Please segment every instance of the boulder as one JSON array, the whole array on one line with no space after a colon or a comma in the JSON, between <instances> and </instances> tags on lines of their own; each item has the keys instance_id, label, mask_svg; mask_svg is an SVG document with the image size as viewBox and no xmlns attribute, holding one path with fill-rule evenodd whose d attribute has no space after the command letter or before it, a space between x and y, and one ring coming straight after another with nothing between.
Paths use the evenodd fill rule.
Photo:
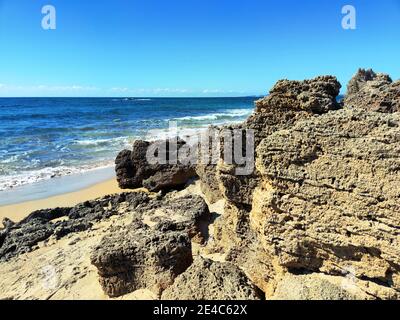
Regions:
<instances>
[{"instance_id":1,"label":"boulder","mask_svg":"<svg viewBox=\"0 0 400 320\"><path fill-rule=\"evenodd\" d=\"M168 162L172 156L172 150L180 150L186 144L183 140L177 139L171 140L150 142L141 140L136 140L133 144L132 150L124 150L119 153L115 161L115 167L117 179L119 186L123 189L131 189L144 187L151 191L157 192L161 190L166 191L182 188L190 179L196 177L195 164L184 164L179 161L173 164L174 160L169 163L153 163L148 161L147 157L147 153L150 147L160 145L159 150L160 156L163 155Z\"/></svg>"},{"instance_id":2,"label":"boulder","mask_svg":"<svg viewBox=\"0 0 400 320\"><path fill-rule=\"evenodd\" d=\"M344 102L347 108L360 109L371 111L389 113L400 111L400 81L393 82L389 75L381 73L376 73L371 69L367 70L363 69L359 69L357 73L353 77L348 84L347 89L347 93L345 97Z\"/></svg>"},{"instance_id":3,"label":"boulder","mask_svg":"<svg viewBox=\"0 0 400 320\"><path fill-rule=\"evenodd\" d=\"M178 229L176 225L162 222L151 228L140 221L134 221L131 225L106 236L91 254L91 263L97 267L101 286L106 294L111 297L117 297L141 289L148 289L158 295L173 283L174 279L188 268L192 262L191 242L187 232Z\"/></svg>"},{"instance_id":4,"label":"boulder","mask_svg":"<svg viewBox=\"0 0 400 320\"><path fill-rule=\"evenodd\" d=\"M340 109L340 106L336 100L336 98L340 91L341 86L336 77L330 76L320 76L313 79L301 81L283 80L279 80L271 90L269 95L264 98L257 101L256 104L256 111L257 113L269 110L281 111L288 110L306 111L316 114L322 114L332 110Z\"/></svg>"},{"instance_id":5,"label":"boulder","mask_svg":"<svg viewBox=\"0 0 400 320\"><path fill-rule=\"evenodd\" d=\"M178 196L170 194L161 199L155 198L144 205L136 209L134 222L125 228L119 229L103 238L100 244L95 248L91 257L92 264L96 266L104 292L111 297L115 297L132 292L139 289L149 289L158 295L173 282L177 275L186 270L192 262L191 240L198 243L204 243L206 236L206 230L211 216L207 204L200 196L190 195Z\"/></svg>"},{"instance_id":6,"label":"boulder","mask_svg":"<svg viewBox=\"0 0 400 320\"><path fill-rule=\"evenodd\" d=\"M176 278L174 283L163 292L162 297L163 300L254 300L258 300L262 299L262 293L255 287L241 270L233 264L217 262L198 257L188 269Z\"/></svg>"},{"instance_id":7,"label":"boulder","mask_svg":"<svg viewBox=\"0 0 400 320\"><path fill-rule=\"evenodd\" d=\"M205 243L207 236L207 228L211 219L211 215L208 206L202 197L190 194L182 196L177 196L173 194L168 194L162 199L154 199L144 206L137 210L141 214L141 218L143 222L150 226L153 226L161 222L166 222L170 224L175 224L180 229L186 231L192 241L201 244Z\"/></svg>"}]
</instances>

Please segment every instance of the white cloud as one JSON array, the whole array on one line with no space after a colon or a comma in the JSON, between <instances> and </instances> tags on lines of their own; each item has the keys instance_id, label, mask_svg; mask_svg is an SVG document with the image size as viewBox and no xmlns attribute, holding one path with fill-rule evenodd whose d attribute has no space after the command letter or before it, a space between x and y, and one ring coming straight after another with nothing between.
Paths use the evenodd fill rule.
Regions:
<instances>
[{"instance_id":1,"label":"white cloud","mask_svg":"<svg viewBox=\"0 0 400 320\"><path fill-rule=\"evenodd\" d=\"M4 92L66 92L89 91L96 91L100 89L98 87L92 86L70 85L63 86L55 85L26 85L28 86L14 85L0 84L0 89Z\"/></svg>"},{"instance_id":2,"label":"white cloud","mask_svg":"<svg viewBox=\"0 0 400 320\"><path fill-rule=\"evenodd\" d=\"M140 88L118 87L102 88L94 86L80 85L75 84L69 85L46 85L42 84L38 85L15 85L0 83L0 95L3 96L81 96L102 96L113 95L118 96L122 95L139 96L211 96L234 95L246 94L242 91L216 89L196 89L163 87L153 88Z\"/></svg>"},{"instance_id":3,"label":"white cloud","mask_svg":"<svg viewBox=\"0 0 400 320\"><path fill-rule=\"evenodd\" d=\"M110 89L110 91L117 92L127 92L129 89L125 87L114 87Z\"/></svg>"}]
</instances>

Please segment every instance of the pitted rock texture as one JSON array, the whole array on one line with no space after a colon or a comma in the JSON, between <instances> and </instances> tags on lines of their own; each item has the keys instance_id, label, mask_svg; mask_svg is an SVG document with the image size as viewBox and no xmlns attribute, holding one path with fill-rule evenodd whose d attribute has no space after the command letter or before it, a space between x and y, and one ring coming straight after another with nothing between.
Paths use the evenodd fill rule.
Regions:
<instances>
[{"instance_id":1,"label":"pitted rock texture","mask_svg":"<svg viewBox=\"0 0 400 320\"><path fill-rule=\"evenodd\" d=\"M220 190L216 167L221 155L221 147L220 149L221 142L220 133L223 128L212 126L210 126L201 138L203 144L197 151L198 159L196 167L196 172L200 180L200 184L201 190L210 203L214 203L222 198L222 194Z\"/></svg>"},{"instance_id":2,"label":"pitted rock texture","mask_svg":"<svg viewBox=\"0 0 400 320\"><path fill-rule=\"evenodd\" d=\"M272 295L271 300L354 300L370 300L374 298L367 294L360 289L350 275L338 276L330 276L322 274L313 273L301 275L286 274L279 282L273 296Z\"/></svg>"},{"instance_id":3,"label":"pitted rock texture","mask_svg":"<svg viewBox=\"0 0 400 320\"><path fill-rule=\"evenodd\" d=\"M142 215L142 220L151 227L161 222L165 222L176 225L178 229L185 230L193 241L200 244L204 243L206 239L206 226L210 223L211 215L208 206L202 197L195 195L188 195L176 197L173 193L167 195L162 199L154 199L142 207L138 210Z\"/></svg>"},{"instance_id":4,"label":"pitted rock texture","mask_svg":"<svg viewBox=\"0 0 400 320\"><path fill-rule=\"evenodd\" d=\"M217 262L198 257L186 271L177 277L174 283L163 292L162 297L163 300L258 300L262 299L262 294L249 280L243 272L233 264Z\"/></svg>"},{"instance_id":5,"label":"pitted rock texture","mask_svg":"<svg viewBox=\"0 0 400 320\"><path fill-rule=\"evenodd\" d=\"M312 299L321 293L321 298L344 299L400 299L400 251L399 217L400 193L397 181L400 177L400 164L398 155L400 150L399 114L393 112L394 108L378 113L363 105L362 99L355 100L355 105L349 106L344 102L344 110L335 110L322 114L301 111L295 94L283 94L283 97L267 97L261 100L255 113L242 125L246 128L255 127L257 149L256 178L240 179L229 173L225 178L223 173L233 169L226 166L217 175L222 193L226 199L225 214L216 221L214 227L214 250L225 254L227 260L241 267L253 282L266 293L267 298L276 297L290 299L294 296L283 290L283 282L292 280L297 289L305 285L311 287L299 295L305 299ZM386 91L391 82L389 77L375 74L371 71L363 71L352 81L349 92L354 96L370 82L376 81L382 85L382 93ZM353 279L356 290L349 290L332 279ZM376 101L379 105L380 95L375 95ZM338 87L330 93L338 94ZM316 281L312 288L312 278ZM387 96L389 101L396 101Z\"/></svg>"},{"instance_id":6,"label":"pitted rock texture","mask_svg":"<svg viewBox=\"0 0 400 320\"><path fill-rule=\"evenodd\" d=\"M212 251L225 254L227 262L231 262L243 269L255 285L268 295L273 293L274 280L278 272L278 266L275 262L276 259L265 250L256 232L251 228L249 218L249 208L239 208L234 204L227 202L224 209L224 214L214 222L214 246L209 249Z\"/></svg>"},{"instance_id":7,"label":"pitted rock texture","mask_svg":"<svg viewBox=\"0 0 400 320\"><path fill-rule=\"evenodd\" d=\"M21 254L34 250L37 244L42 241L46 240L53 236L57 239L64 237L70 233L84 231L92 227L93 223L98 222L111 216L120 214L119 208L121 204L128 204L132 208L136 208L150 200L148 195L140 192L133 192L116 195L112 195L99 199L91 201L87 201L72 208L60 208L40 210L32 213L26 218L16 224L7 219L4 230L0 230L0 261L6 261Z\"/></svg>"},{"instance_id":8,"label":"pitted rock texture","mask_svg":"<svg viewBox=\"0 0 400 320\"><path fill-rule=\"evenodd\" d=\"M262 110L274 109L275 110L290 110L307 111L312 113L321 114L325 113L331 110L339 109L340 107L336 100L340 90L341 86L336 77L330 76L320 76L313 79L301 81L279 80L271 90L269 95L264 98L257 101L256 106L256 112L262 112Z\"/></svg>"},{"instance_id":9,"label":"pitted rock texture","mask_svg":"<svg viewBox=\"0 0 400 320\"><path fill-rule=\"evenodd\" d=\"M258 149L257 167L263 178L263 183L256 192L249 223L259 234L265 250L277 258L279 265L291 270L307 270L335 275L340 274L351 267L356 278L380 284L380 295L391 298L399 297L400 289L399 275L400 271L400 189L398 183L400 176L400 115L372 113L342 110L298 123L292 129L280 131L263 140Z\"/></svg>"},{"instance_id":10,"label":"pitted rock texture","mask_svg":"<svg viewBox=\"0 0 400 320\"><path fill-rule=\"evenodd\" d=\"M180 230L176 224L162 222L153 227L149 227L140 221L134 221L130 226L117 230L110 235L105 237L91 255L91 263L97 267L102 287L105 293L111 297L115 297L132 292L136 290L146 288L158 295L173 283L174 279L191 265L192 260L191 242L186 230Z\"/></svg>"},{"instance_id":11,"label":"pitted rock texture","mask_svg":"<svg viewBox=\"0 0 400 320\"><path fill-rule=\"evenodd\" d=\"M161 190L166 191L183 187L190 179L196 177L195 166L192 164L182 164L178 160L176 164L172 164L173 161L165 163L178 155L173 155L175 150L179 151L185 144L184 140L177 139L171 140L150 142L141 140L136 140L133 144L132 151L128 150L124 150L119 153L115 161L116 167L115 167L117 179L120 187L124 189L131 189L144 187L151 191L157 192ZM155 156L164 157L166 161L159 163L149 163L147 159L147 154L152 145L158 147L154 154Z\"/></svg>"},{"instance_id":12,"label":"pitted rock texture","mask_svg":"<svg viewBox=\"0 0 400 320\"><path fill-rule=\"evenodd\" d=\"M191 241L201 243L205 241L205 231L203 227L209 223L210 213L207 204L200 196L190 195L175 197L171 194L162 199L153 199L135 211L135 218L132 224L124 228L120 228L111 234L103 238L98 247L94 250L91 258L92 264L97 267L101 284L105 293L111 297L121 296L139 289L148 289L159 295L166 288L172 284L175 278L189 267L192 262L192 256Z\"/></svg>"},{"instance_id":13,"label":"pitted rock texture","mask_svg":"<svg viewBox=\"0 0 400 320\"><path fill-rule=\"evenodd\" d=\"M360 69L358 71L350 81L347 87L347 93L344 102L347 108L364 109L362 110L390 113L400 111L400 81L393 82L389 75L380 73L376 73L371 69L368 70Z\"/></svg>"},{"instance_id":14,"label":"pitted rock texture","mask_svg":"<svg viewBox=\"0 0 400 320\"><path fill-rule=\"evenodd\" d=\"M298 121L310 118L317 114L321 114L332 110L336 110L341 107L336 100L340 90L341 86L335 77L329 76L322 76L311 80L297 81L281 80L272 88L269 95L262 99L256 101L256 111L240 126L244 129L254 130L254 149L266 137L278 130L291 128ZM259 172L255 169L251 175L238 176L235 172L237 165L226 164L222 160L217 167L217 175L220 182L220 189L224 197L229 201L240 206L243 205L251 207L253 194L255 188L260 182L260 177Z\"/></svg>"}]
</instances>

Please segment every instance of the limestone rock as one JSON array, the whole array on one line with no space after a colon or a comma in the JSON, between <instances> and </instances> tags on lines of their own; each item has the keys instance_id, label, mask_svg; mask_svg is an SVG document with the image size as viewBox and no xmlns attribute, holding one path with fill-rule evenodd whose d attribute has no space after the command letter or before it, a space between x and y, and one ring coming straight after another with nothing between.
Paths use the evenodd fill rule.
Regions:
<instances>
[{"instance_id":1,"label":"limestone rock","mask_svg":"<svg viewBox=\"0 0 400 320\"><path fill-rule=\"evenodd\" d=\"M160 146L158 152L168 160L172 157L170 151L179 149L186 144L183 140L178 139L176 140L158 141L151 143L147 141L140 140L136 140L133 145L132 151L128 150L124 150L119 153L115 161L116 167L115 167L117 179L120 187L124 189L131 189L145 187L151 191L157 192L161 190L170 191L168 190L179 188L185 185L191 178L196 177L195 166L191 164L183 164L178 161L176 164L168 163L149 163L146 156L148 149L156 144Z\"/></svg>"},{"instance_id":2,"label":"limestone rock","mask_svg":"<svg viewBox=\"0 0 400 320\"><path fill-rule=\"evenodd\" d=\"M253 282L266 293L267 298L282 296L293 297L281 290L293 279L293 288L301 284L311 285L309 291L300 293L300 298L311 299L320 293L320 298L347 299L400 299L400 238L397 230L400 223L400 190L398 186L400 167L398 155L400 151L400 119L394 108L376 110L388 114L373 112L360 97L353 100L353 105L344 104L344 110L335 110L339 107L334 100L341 85L333 85L328 76L326 85L317 84L320 80L289 84L285 81L279 82L269 96L257 102L256 112L243 124L243 128L254 128L256 136L256 166L255 177L235 177L232 166L220 165L218 176L221 190L227 201L224 215L217 220L214 227L215 251L226 253L226 259L242 268ZM354 97L375 85L390 103L396 103L396 95L385 95L396 88L388 76L377 75L371 71L362 71L352 82L348 91ZM355 292L341 291L341 286L331 279L346 279L350 274L359 290ZM308 90L306 96L312 96L315 103L308 104L307 99L299 99L301 90ZM322 93L315 95L315 88L323 89ZM327 96L332 100L327 104Z\"/></svg>"},{"instance_id":3,"label":"limestone rock","mask_svg":"<svg viewBox=\"0 0 400 320\"><path fill-rule=\"evenodd\" d=\"M270 95L256 102L256 112L260 112L264 110L272 109L276 110L290 110L307 111L312 113L321 114L333 110L339 109L340 107L336 100L340 90L341 86L335 77L331 76L320 76L310 80L299 81L281 80L277 82L270 92Z\"/></svg>"},{"instance_id":4,"label":"limestone rock","mask_svg":"<svg viewBox=\"0 0 400 320\"><path fill-rule=\"evenodd\" d=\"M177 275L186 270L192 262L191 240L198 243L204 243L207 231L202 227L208 225L210 217L208 206L200 196L188 195L177 197L171 194L161 199L155 198L135 210L135 219L132 224L124 228L116 230L111 234L103 238L98 247L94 250L91 258L92 264L97 267L101 284L105 293L111 297L119 296L140 289L149 289L158 295L173 282Z\"/></svg>"},{"instance_id":5,"label":"limestone rock","mask_svg":"<svg viewBox=\"0 0 400 320\"><path fill-rule=\"evenodd\" d=\"M149 199L148 194L141 192L134 192L132 193L122 194L106 196L97 200L88 201L71 208L60 208L40 210L34 212L18 223L13 224L7 223L8 227L1 231L0 236L0 261L6 261L21 254L32 251L39 242L46 240L53 236L57 239L59 239L71 233L84 231L92 227L93 223L97 222L115 215L120 214L119 210L119 206L123 203L135 208L145 204Z\"/></svg>"},{"instance_id":6,"label":"limestone rock","mask_svg":"<svg viewBox=\"0 0 400 320\"><path fill-rule=\"evenodd\" d=\"M210 222L211 216L210 212L206 203L202 197L195 195L188 195L176 197L172 194L168 194L162 199L154 199L137 211L142 214L141 218L143 222L150 226L154 226L158 223L162 222L170 224L175 224L180 230L185 230L191 239L195 242L201 244L205 242L207 236L206 233L207 226Z\"/></svg>"},{"instance_id":7,"label":"limestone rock","mask_svg":"<svg viewBox=\"0 0 400 320\"><path fill-rule=\"evenodd\" d=\"M274 293L270 300L370 300L374 297L368 295L360 289L351 277L336 276L332 276L316 273L311 274L297 275L287 274L280 280Z\"/></svg>"},{"instance_id":8,"label":"limestone rock","mask_svg":"<svg viewBox=\"0 0 400 320\"><path fill-rule=\"evenodd\" d=\"M360 69L358 71L350 81L347 87L347 93L344 101L347 108L353 108L379 112L391 113L400 111L400 81L393 82L391 78L386 74L376 73L371 69L368 70Z\"/></svg>"},{"instance_id":9,"label":"limestone rock","mask_svg":"<svg viewBox=\"0 0 400 320\"><path fill-rule=\"evenodd\" d=\"M178 229L177 224L159 223L152 228L139 221L135 221L131 225L104 238L91 255L91 263L97 267L101 284L105 293L111 297L120 296L144 288L151 290L158 295L166 288L172 284L175 278L189 267L192 262L191 242L187 232Z\"/></svg>"},{"instance_id":10,"label":"limestone rock","mask_svg":"<svg viewBox=\"0 0 400 320\"><path fill-rule=\"evenodd\" d=\"M400 284L397 279L400 271L400 238L398 230L400 223L400 190L398 183L400 176L400 116L396 114L382 114L369 112L342 110L298 123L291 129L279 131L262 141L258 148L257 167L263 177L263 182L255 194L250 220L251 227L259 233L265 250L277 257L279 265L291 270L311 270L334 275L342 273L350 267L354 271L354 276L359 279L367 279L391 290L389 296L396 297L400 291Z\"/></svg>"},{"instance_id":11,"label":"limestone rock","mask_svg":"<svg viewBox=\"0 0 400 320\"><path fill-rule=\"evenodd\" d=\"M219 128L211 125L204 134L201 139L208 142L208 146L206 143L198 149L198 159L196 167L196 172L200 180L200 187L205 196L210 203L215 203L223 197L219 186L219 178L217 175L217 164L221 155L221 149L220 151L221 142L220 133L223 128Z\"/></svg>"},{"instance_id":12,"label":"limestone rock","mask_svg":"<svg viewBox=\"0 0 400 320\"><path fill-rule=\"evenodd\" d=\"M253 285L242 271L232 264L226 263L216 262L198 257L193 263L185 272L178 276L172 286L168 287L162 294L162 299L167 300L260 300L262 296L261 292Z\"/></svg>"},{"instance_id":13,"label":"limestone rock","mask_svg":"<svg viewBox=\"0 0 400 320\"><path fill-rule=\"evenodd\" d=\"M254 147L256 148L261 141L276 131L290 128L298 121L310 118L317 114L321 114L333 110L338 110L341 106L337 103L336 98L339 93L341 86L335 77L329 76L322 76L311 80L297 81L281 80L272 88L269 95L262 99L256 101L256 111L241 125L242 129L254 130ZM260 175L256 169L251 175L241 176L234 174L236 165L227 165L221 161L217 168L218 176L220 183L220 189L227 200L239 205L246 205L251 207L254 188L260 183Z\"/></svg>"}]
</instances>

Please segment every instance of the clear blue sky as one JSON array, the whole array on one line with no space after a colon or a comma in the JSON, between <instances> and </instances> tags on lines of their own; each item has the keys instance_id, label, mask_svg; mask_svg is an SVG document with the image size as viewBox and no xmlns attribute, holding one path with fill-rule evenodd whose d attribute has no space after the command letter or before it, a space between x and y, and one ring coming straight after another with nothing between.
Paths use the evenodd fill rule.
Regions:
<instances>
[{"instance_id":1,"label":"clear blue sky","mask_svg":"<svg viewBox=\"0 0 400 320\"><path fill-rule=\"evenodd\" d=\"M391 74L394 79L400 78L400 0L302 0L95 0L0 0L0 96L228 96L265 94L279 78L302 79L322 74L334 74L344 86L358 67L369 67ZM341 26L341 7L347 4L353 4L357 10L357 30L343 30ZM44 31L41 26L41 7L47 4L53 4L57 11L57 29Z\"/></svg>"}]
</instances>

